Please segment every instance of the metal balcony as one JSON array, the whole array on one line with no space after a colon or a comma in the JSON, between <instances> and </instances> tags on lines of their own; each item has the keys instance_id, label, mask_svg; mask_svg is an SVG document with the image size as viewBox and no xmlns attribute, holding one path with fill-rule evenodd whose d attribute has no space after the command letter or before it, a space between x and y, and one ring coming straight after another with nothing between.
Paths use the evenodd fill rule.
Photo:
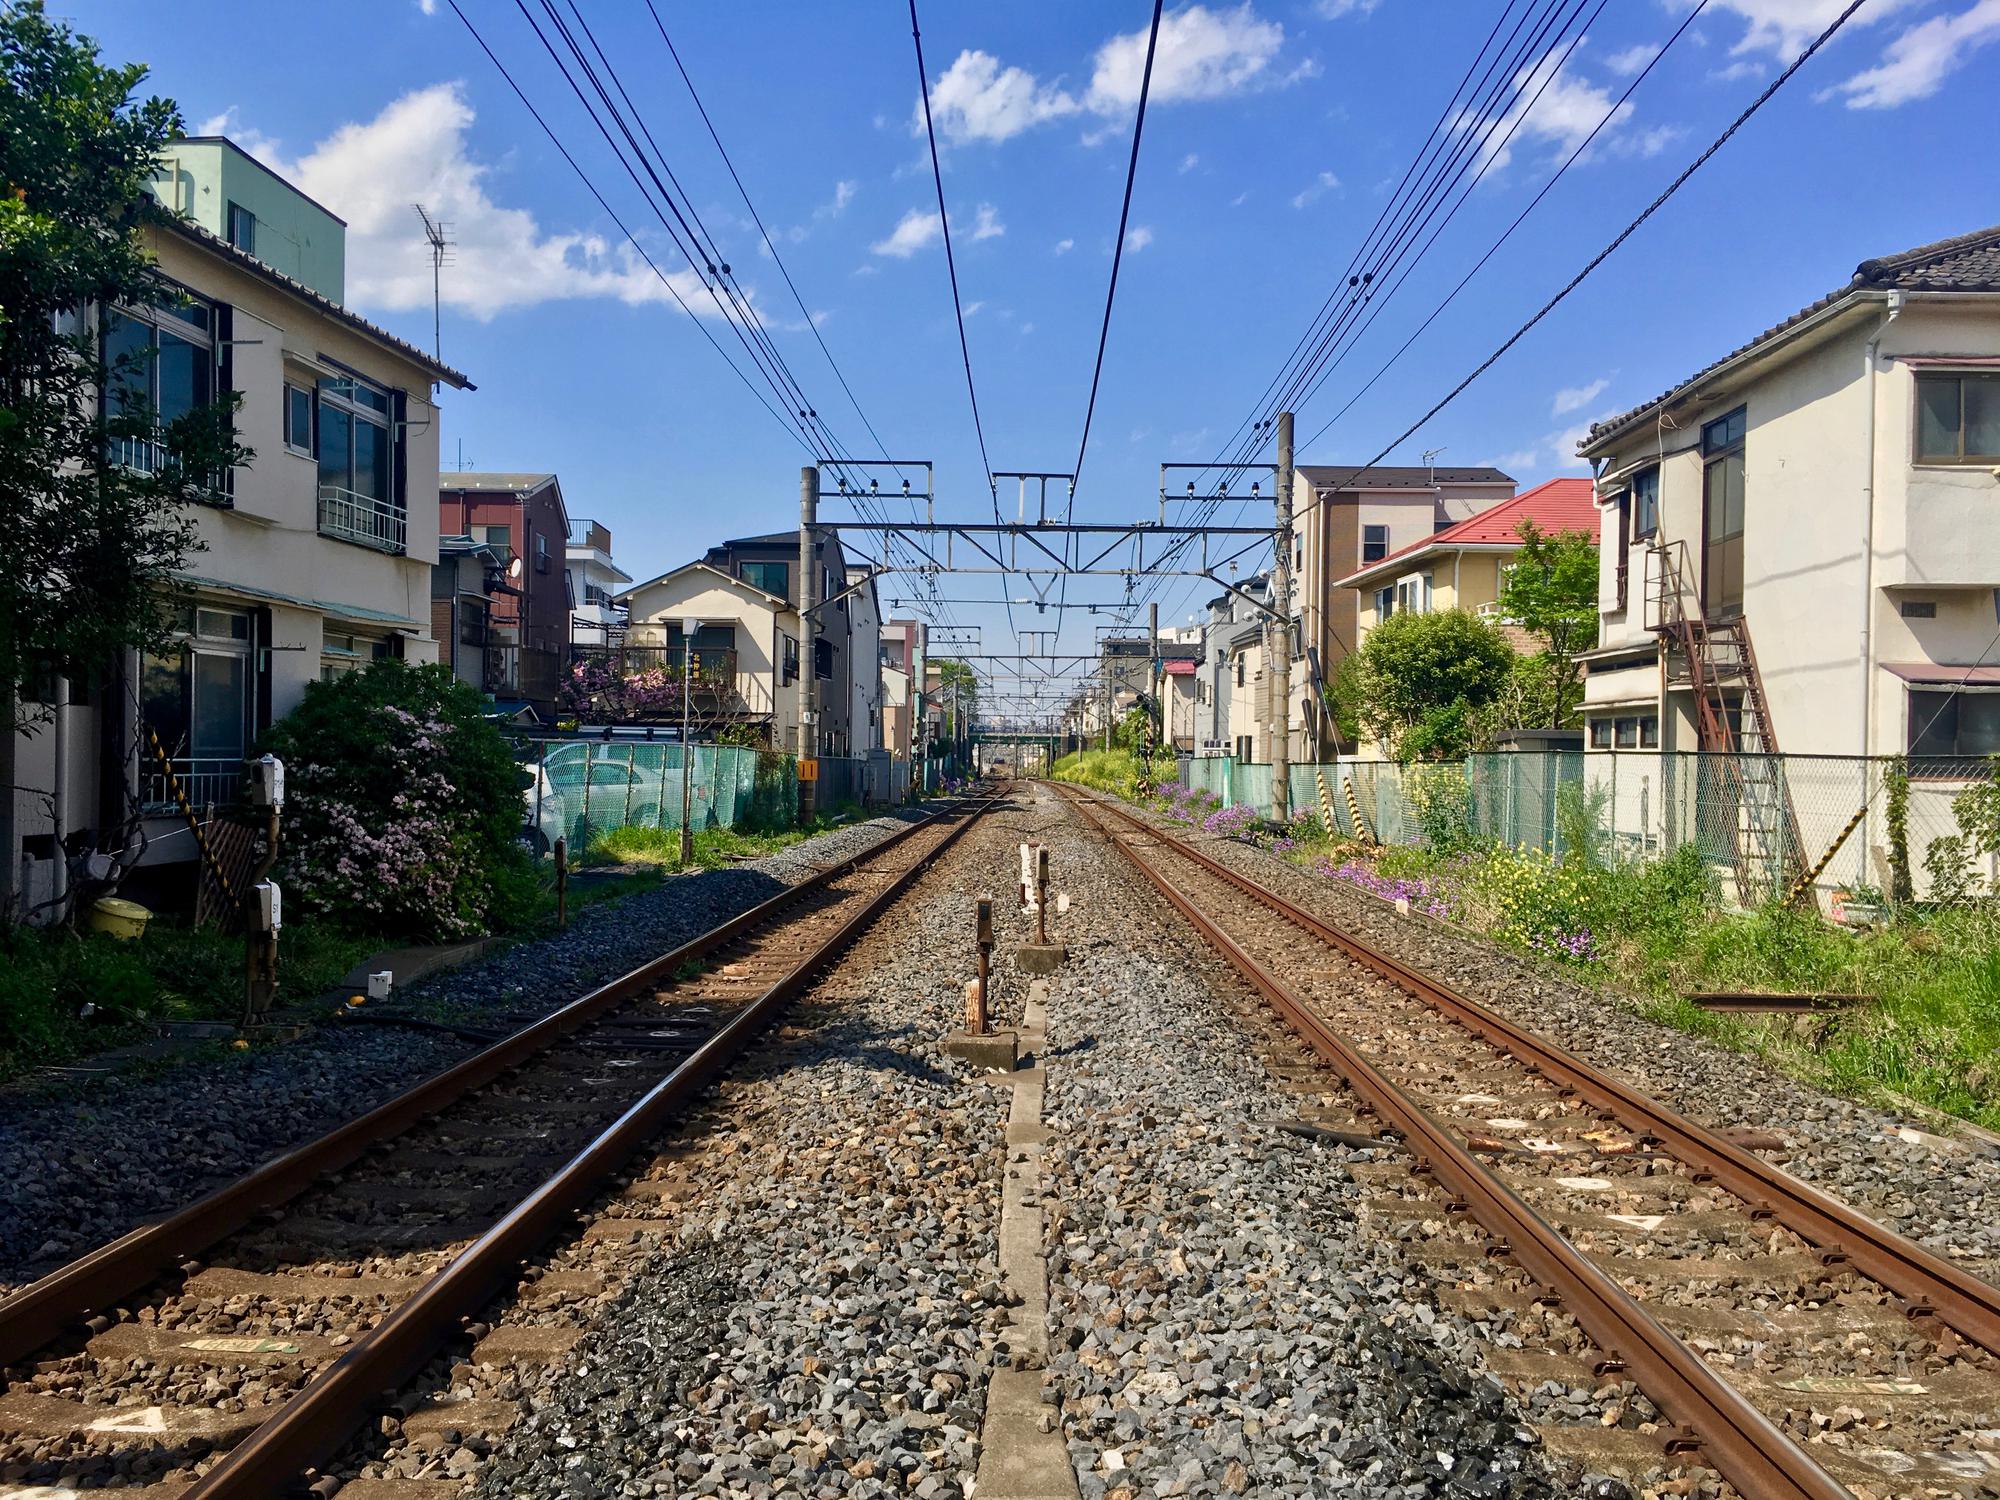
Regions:
<instances>
[{"instance_id":1,"label":"metal balcony","mask_svg":"<svg viewBox=\"0 0 2000 1500\"><path fill-rule=\"evenodd\" d=\"M330 485L322 485L319 490L318 527L320 534L398 555L407 551L407 514L400 504Z\"/></svg>"}]
</instances>

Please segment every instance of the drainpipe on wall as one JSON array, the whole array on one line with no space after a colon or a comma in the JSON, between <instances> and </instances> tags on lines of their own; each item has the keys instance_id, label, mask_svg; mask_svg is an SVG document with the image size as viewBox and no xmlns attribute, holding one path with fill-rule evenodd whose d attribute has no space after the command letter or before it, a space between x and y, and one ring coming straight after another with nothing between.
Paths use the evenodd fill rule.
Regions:
<instances>
[{"instance_id":1,"label":"drainpipe on wall","mask_svg":"<svg viewBox=\"0 0 2000 1500\"><path fill-rule=\"evenodd\" d=\"M1880 339L1904 308L1903 292L1891 290L1884 316L1864 348L1863 388L1866 405L1865 464L1863 478L1863 527L1862 538L1864 573L1859 644L1859 657L1862 669L1859 753L1866 757L1870 750L1874 688L1874 648L1872 627L1874 579L1875 480L1877 440L1875 374ZM1867 879L1870 826L1866 799L1857 831L1860 879Z\"/></svg>"},{"instance_id":2,"label":"drainpipe on wall","mask_svg":"<svg viewBox=\"0 0 2000 1500\"><path fill-rule=\"evenodd\" d=\"M1863 545L1864 579L1859 646L1863 675L1861 695L1860 753L1866 757L1870 749L1874 679L1872 622L1874 578L1875 481L1877 440L1875 374L1880 339L1904 308L1903 292L1891 290L1884 317L1864 348L1863 384L1867 418L1863 486ZM1862 848L1866 850L1864 819Z\"/></svg>"},{"instance_id":3,"label":"drainpipe on wall","mask_svg":"<svg viewBox=\"0 0 2000 1500\"><path fill-rule=\"evenodd\" d=\"M55 680L53 744L54 763L52 780L51 811L57 841L54 853L51 894L60 903L68 894L67 860L63 842L69 835L69 748L70 684L66 676ZM51 908L59 917L62 913L62 906Z\"/></svg>"}]
</instances>

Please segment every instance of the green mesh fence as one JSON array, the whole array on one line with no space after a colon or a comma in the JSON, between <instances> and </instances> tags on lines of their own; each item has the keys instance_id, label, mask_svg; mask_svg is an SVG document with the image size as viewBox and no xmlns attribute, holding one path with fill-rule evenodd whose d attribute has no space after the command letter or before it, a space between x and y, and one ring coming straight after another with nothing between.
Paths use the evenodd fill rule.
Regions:
<instances>
[{"instance_id":1,"label":"green mesh fence","mask_svg":"<svg viewBox=\"0 0 2000 1500\"><path fill-rule=\"evenodd\" d=\"M796 822L797 784L795 761L786 754L732 746L695 745L691 779L684 770L687 747L665 743L573 741L537 741L532 747L531 764L538 772L528 791L528 821L550 841L564 836L574 850L586 847L593 836L628 825L678 830L686 794L690 825L698 830L716 828L783 828Z\"/></svg>"},{"instance_id":2,"label":"green mesh fence","mask_svg":"<svg viewBox=\"0 0 2000 1500\"><path fill-rule=\"evenodd\" d=\"M1425 845L1465 841L1533 848L1565 858L1586 843L1591 857L1611 861L1650 860L1693 845L1731 898L1748 905L1782 895L1806 872L1824 898L1837 890L1891 889L1899 864L1907 869L1908 894L1918 899L1951 899L1967 888L1991 888L2000 874L1993 855L1979 852L1977 795L1995 782L1993 760L1926 757L1909 761L1897 836L1889 794L1898 760L1886 757L1776 756L1617 750L1586 752L1509 752L1475 755L1460 763L1335 762L1322 766L1340 832L1354 835L1349 788L1367 836L1387 845ZM1240 801L1268 811L1270 767L1216 757L1181 760L1180 781L1229 805ZM1306 763L1290 771L1294 809L1317 807L1315 767Z\"/></svg>"}]
</instances>

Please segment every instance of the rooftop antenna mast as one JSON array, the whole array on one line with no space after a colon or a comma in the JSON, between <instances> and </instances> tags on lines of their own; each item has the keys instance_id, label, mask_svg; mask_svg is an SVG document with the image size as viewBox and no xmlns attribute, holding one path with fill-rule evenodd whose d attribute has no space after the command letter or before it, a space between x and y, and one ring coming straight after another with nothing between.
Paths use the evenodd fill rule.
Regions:
<instances>
[{"instance_id":1,"label":"rooftop antenna mast","mask_svg":"<svg viewBox=\"0 0 2000 1500\"><path fill-rule=\"evenodd\" d=\"M1443 447L1423 451L1422 456L1427 468L1427 485L1435 489L1434 460L1440 454L1447 450Z\"/></svg>"},{"instance_id":2,"label":"rooftop antenna mast","mask_svg":"<svg viewBox=\"0 0 2000 1500\"><path fill-rule=\"evenodd\" d=\"M425 237L430 247L433 270L434 333L434 356L441 365L441 268L450 261L449 249L454 243L448 236L448 226L441 220L434 220L420 202L413 205L423 224Z\"/></svg>"}]
</instances>

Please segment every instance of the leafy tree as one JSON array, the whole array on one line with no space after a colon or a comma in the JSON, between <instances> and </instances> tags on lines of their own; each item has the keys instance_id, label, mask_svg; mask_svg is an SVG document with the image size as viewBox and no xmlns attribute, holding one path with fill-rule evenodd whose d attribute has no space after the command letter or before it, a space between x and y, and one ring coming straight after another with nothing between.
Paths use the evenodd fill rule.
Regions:
<instances>
[{"instance_id":1,"label":"leafy tree","mask_svg":"<svg viewBox=\"0 0 2000 1500\"><path fill-rule=\"evenodd\" d=\"M1575 724L1583 696L1582 670L1576 656L1592 648L1597 642L1599 564L1596 543L1585 531L1542 533L1531 518L1520 524L1521 548L1504 577L1498 601L1501 614L1542 639L1549 666L1548 682L1553 694L1538 727L1560 728Z\"/></svg>"},{"instance_id":2,"label":"leafy tree","mask_svg":"<svg viewBox=\"0 0 2000 1500\"><path fill-rule=\"evenodd\" d=\"M1356 656L1360 726L1388 748L1398 760L1460 758L1469 750L1473 713L1494 701L1507 680L1515 654L1500 629L1466 610L1395 614L1370 630Z\"/></svg>"},{"instance_id":3,"label":"leafy tree","mask_svg":"<svg viewBox=\"0 0 2000 1500\"><path fill-rule=\"evenodd\" d=\"M1513 730L1546 727L1559 712L1559 690L1554 662L1547 651L1529 654L1516 654L1501 689L1491 702L1473 712L1468 719L1470 749L1491 750L1503 735Z\"/></svg>"},{"instance_id":4,"label":"leafy tree","mask_svg":"<svg viewBox=\"0 0 2000 1500\"><path fill-rule=\"evenodd\" d=\"M178 295L148 259L141 231L170 217L148 190L154 163L183 126L175 105L157 97L134 102L145 68L102 64L95 42L49 20L40 0L0 7L0 535L7 537L8 565L0 570L0 789L14 786L15 733L41 711L21 701L20 685L43 674L90 680L126 649L162 647L170 620L172 579L198 544L188 506L212 495L220 474L253 456L236 442L234 395L166 422L130 393L148 387L145 353L108 363L88 324L91 311L122 305L171 305ZM13 798L0 791L0 850L12 876ZM114 451L136 447L152 456L146 467L113 462ZM126 395L109 414L98 394L117 387ZM0 881L0 909L8 905L13 880Z\"/></svg>"}]
</instances>

